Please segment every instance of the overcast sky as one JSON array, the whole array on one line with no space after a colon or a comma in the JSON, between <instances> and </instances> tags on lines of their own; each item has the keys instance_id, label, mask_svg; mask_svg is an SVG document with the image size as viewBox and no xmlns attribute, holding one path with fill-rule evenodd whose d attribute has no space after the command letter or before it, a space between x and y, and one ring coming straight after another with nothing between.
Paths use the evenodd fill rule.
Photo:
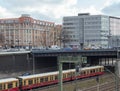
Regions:
<instances>
[{"instance_id":1,"label":"overcast sky","mask_svg":"<svg viewBox=\"0 0 120 91\"><path fill-rule=\"evenodd\" d=\"M75 16L79 13L89 13L93 15L96 14L101 14L113 16L117 16L120 17L120 0L0 0L0 18L17 18L21 16L21 14L30 14L33 18L41 20L50 21L60 24L62 23L62 20L64 16Z\"/></svg>"}]
</instances>

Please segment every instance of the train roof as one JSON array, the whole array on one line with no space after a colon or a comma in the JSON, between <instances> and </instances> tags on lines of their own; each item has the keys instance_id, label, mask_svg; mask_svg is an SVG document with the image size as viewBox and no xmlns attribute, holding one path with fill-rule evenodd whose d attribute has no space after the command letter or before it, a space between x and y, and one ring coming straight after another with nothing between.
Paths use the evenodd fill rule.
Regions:
<instances>
[{"instance_id":1,"label":"train roof","mask_svg":"<svg viewBox=\"0 0 120 91\"><path fill-rule=\"evenodd\" d=\"M97 68L101 68L102 67L103 68L105 66L94 66L90 67L86 67L82 68L82 70L93 69Z\"/></svg>"},{"instance_id":2,"label":"train roof","mask_svg":"<svg viewBox=\"0 0 120 91\"><path fill-rule=\"evenodd\" d=\"M20 76L17 78L27 79L33 78L37 77L35 78L39 77L51 75L57 75L58 73L58 71L54 71L56 72L50 72L44 73L36 74L25 76ZM105 67L103 66L94 66L90 67L86 67L80 69L82 70L85 70L98 68ZM65 73L75 71L75 69L71 69L67 70L64 70L63 73Z\"/></svg>"},{"instance_id":3,"label":"train roof","mask_svg":"<svg viewBox=\"0 0 120 91\"><path fill-rule=\"evenodd\" d=\"M0 79L0 83L12 82L13 81L18 81L18 79L14 78L8 78L4 79Z\"/></svg>"}]
</instances>

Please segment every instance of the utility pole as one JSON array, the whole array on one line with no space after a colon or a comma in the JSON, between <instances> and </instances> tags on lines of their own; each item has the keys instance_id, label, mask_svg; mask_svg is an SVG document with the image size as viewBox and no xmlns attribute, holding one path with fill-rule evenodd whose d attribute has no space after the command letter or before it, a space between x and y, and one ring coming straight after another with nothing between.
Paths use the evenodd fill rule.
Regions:
<instances>
[{"instance_id":1,"label":"utility pole","mask_svg":"<svg viewBox=\"0 0 120 91\"><path fill-rule=\"evenodd\" d=\"M35 74L35 57L33 53L33 61L32 59L33 63L33 74Z\"/></svg>"},{"instance_id":2,"label":"utility pole","mask_svg":"<svg viewBox=\"0 0 120 91\"><path fill-rule=\"evenodd\" d=\"M116 85L115 84L116 88L116 91L119 91L119 64L120 58L118 46L117 47L117 59L115 65L115 73Z\"/></svg>"},{"instance_id":3,"label":"utility pole","mask_svg":"<svg viewBox=\"0 0 120 91\"><path fill-rule=\"evenodd\" d=\"M96 77L97 87L97 91L99 91L99 76Z\"/></svg>"},{"instance_id":4,"label":"utility pole","mask_svg":"<svg viewBox=\"0 0 120 91\"><path fill-rule=\"evenodd\" d=\"M78 66L79 63L80 65L83 60L81 56L77 56L73 55L74 56L59 56L58 59L59 73L59 91L63 91L63 80L62 67L63 63L75 63L76 65L76 74L75 72L76 76L75 74L76 78L79 74L79 66L78 68L79 64Z\"/></svg>"}]
</instances>

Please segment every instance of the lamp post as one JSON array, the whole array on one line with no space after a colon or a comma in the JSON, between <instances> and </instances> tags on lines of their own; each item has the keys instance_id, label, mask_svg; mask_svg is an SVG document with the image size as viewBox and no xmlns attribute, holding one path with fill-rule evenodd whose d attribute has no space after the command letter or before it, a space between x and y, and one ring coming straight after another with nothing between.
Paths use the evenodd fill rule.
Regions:
<instances>
[{"instance_id":1,"label":"lamp post","mask_svg":"<svg viewBox=\"0 0 120 91\"><path fill-rule=\"evenodd\" d=\"M110 33L108 36L107 34L108 42L108 48L110 48L110 39L112 36Z\"/></svg>"},{"instance_id":2,"label":"lamp post","mask_svg":"<svg viewBox=\"0 0 120 91\"><path fill-rule=\"evenodd\" d=\"M119 38L116 39L117 43L116 44L118 45L116 45L118 49L119 43Z\"/></svg>"},{"instance_id":3,"label":"lamp post","mask_svg":"<svg viewBox=\"0 0 120 91\"><path fill-rule=\"evenodd\" d=\"M29 43L29 51L30 49L31 40Z\"/></svg>"},{"instance_id":4,"label":"lamp post","mask_svg":"<svg viewBox=\"0 0 120 91\"><path fill-rule=\"evenodd\" d=\"M19 47L19 39L16 39L16 41L18 44L17 43L18 47L18 50L20 50Z\"/></svg>"}]
</instances>

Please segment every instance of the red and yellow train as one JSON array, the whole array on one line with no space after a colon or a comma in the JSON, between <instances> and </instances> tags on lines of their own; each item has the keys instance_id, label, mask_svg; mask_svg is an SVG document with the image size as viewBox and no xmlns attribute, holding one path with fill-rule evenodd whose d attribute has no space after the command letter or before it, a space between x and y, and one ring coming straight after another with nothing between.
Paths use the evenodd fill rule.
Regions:
<instances>
[{"instance_id":1,"label":"red and yellow train","mask_svg":"<svg viewBox=\"0 0 120 91\"><path fill-rule=\"evenodd\" d=\"M57 70L56 72L52 72L37 74L25 76L19 76L16 78L10 78L4 79L0 79L0 91L18 91L23 90L23 91L28 89L32 89L38 87L50 85L58 83L58 74L59 74ZM77 77L78 79L83 78L85 78L95 76L104 74L104 66L94 66L92 67L85 67L81 69L80 73ZM63 71L63 81L67 81L74 80L76 78L75 75L75 69L71 69Z\"/></svg>"}]
</instances>

